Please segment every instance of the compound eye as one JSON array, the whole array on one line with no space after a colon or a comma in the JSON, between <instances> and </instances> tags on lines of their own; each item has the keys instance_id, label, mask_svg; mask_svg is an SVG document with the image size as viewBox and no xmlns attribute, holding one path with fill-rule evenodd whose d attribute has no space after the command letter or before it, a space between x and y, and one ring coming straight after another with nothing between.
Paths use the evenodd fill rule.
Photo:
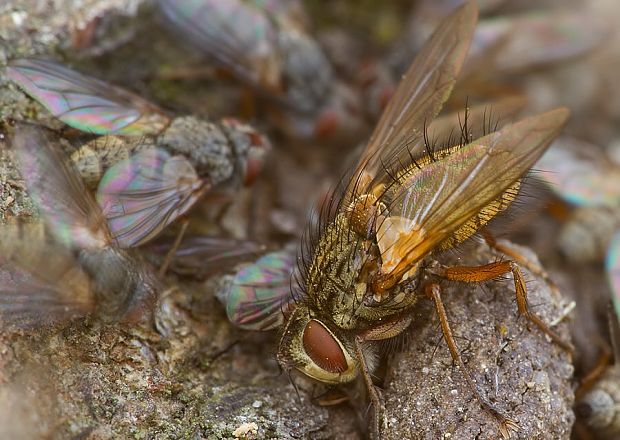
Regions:
<instances>
[{"instance_id":1,"label":"compound eye","mask_svg":"<svg viewBox=\"0 0 620 440\"><path fill-rule=\"evenodd\" d=\"M347 371L348 365L344 353L339 343L323 324L316 320L312 319L306 324L303 335L303 346L307 354L317 366L328 372L336 374Z\"/></svg>"}]
</instances>

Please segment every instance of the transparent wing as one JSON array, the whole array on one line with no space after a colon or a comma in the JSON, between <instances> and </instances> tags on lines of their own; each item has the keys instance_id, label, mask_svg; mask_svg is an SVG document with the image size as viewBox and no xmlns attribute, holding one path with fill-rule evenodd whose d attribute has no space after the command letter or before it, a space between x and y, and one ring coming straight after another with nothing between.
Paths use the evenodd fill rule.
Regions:
<instances>
[{"instance_id":1,"label":"transparent wing","mask_svg":"<svg viewBox=\"0 0 620 440\"><path fill-rule=\"evenodd\" d=\"M92 313L95 306L95 298L90 287L90 279L78 266L69 249L47 239L44 228L39 224L24 224L13 222L0 225L0 326L5 327L28 328L63 322Z\"/></svg>"},{"instance_id":2,"label":"transparent wing","mask_svg":"<svg viewBox=\"0 0 620 440\"><path fill-rule=\"evenodd\" d=\"M420 169L414 168L403 175L396 177L399 181L388 189L381 201L386 204L386 218L377 226L377 239L383 252L392 256L393 263L381 268L383 272L388 272L386 285L394 285L417 262L490 203L495 200L521 177L536 162L564 125L568 117L568 109L558 109L524 119L461 148L443 159L428 164Z\"/></svg>"},{"instance_id":3,"label":"transparent wing","mask_svg":"<svg viewBox=\"0 0 620 440\"><path fill-rule=\"evenodd\" d=\"M85 132L99 134L141 135L158 133L170 122L161 109L129 92L94 78L88 77L50 60L34 59L17 59L8 63L7 76L19 85L28 94L44 106L56 117L68 125Z\"/></svg>"},{"instance_id":4,"label":"transparent wing","mask_svg":"<svg viewBox=\"0 0 620 440\"><path fill-rule=\"evenodd\" d=\"M552 190L569 203L579 206L591 206L617 204L620 200L620 167L611 162L600 147L564 135L556 141L551 146L538 162L536 166L540 171L539 176Z\"/></svg>"},{"instance_id":5,"label":"transparent wing","mask_svg":"<svg viewBox=\"0 0 620 440\"><path fill-rule=\"evenodd\" d=\"M367 188L365 186L369 180L375 178L388 166L396 164L399 160L420 154L422 150L418 141L422 136L425 125L430 124L450 95L473 35L477 18L476 2L467 2L441 23L419 53L401 81L383 113L355 170L349 189L350 194L363 194Z\"/></svg>"},{"instance_id":6,"label":"transparent wing","mask_svg":"<svg viewBox=\"0 0 620 440\"><path fill-rule=\"evenodd\" d=\"M23 127L16 130L12 145L15 152L21 174L26 184L28 193L37 206L42 216L59 242L68 247L77 248L101 248L110 244L110 238L105 219L99 207L79 177L59 151L52 145L51 140L36 129Z\"/></svg>"},{"instance_id":7,"label":"transparent wing","mask_svg":"<svg viewBox=\"0 0 620 440\"><path fill-rule=\"evenodd\" d=\"M522 96L511 96L495 102L480 104L469 108L465 111L448 113L435 119L428 127L429 134L432 139L436 139L440 142L451 138L456 141L461 137L462 129L475 138L479 137L477 133L485 130L488 132L495 130L495 124L502 125L512 119L524 108L527 103L526 98Z\"/></svg>"},{"instance_id":8,"label":"transparent wing","mask_svg":"<svg viewBox=\"0 0 620 440\"><path fill-rule=\"evenodd\" d=\"M239 0L220 1L216 0L159 0L159 5L170 25L180 34L200 49L207 55L251 84L271 87L275 89L280 89L280 62L277 50L277 34L274 21L270 19L266 11L250 2Z\"/></svg>"},{"instance_id":9,"label":"transparent wing","mask_svg":"<svg viewBox=\"0 0 620 440\"><path fill-rule=\"evenodd\" d=\"M496 28L503 25L510 28L501 50L494 52L494 72L519 71L568 60L585 54L598 46L611 31L602 22L596 23L593 16L583 11L568 11L551 10L506 17L499 17L485 20L480 23L481 28Z\"/></svg>"},{"instance_id":10,"label":"transparent wing","mask_svg":"<svg viewBox=\"0 0 620 440\"><path fill-rule=\"evenodd\" d=\"M107 220L112 236L121 247L137 246L150 240L156 236L169 224L189 209L211 187L208 182L198 177L192 165L183 156L171 156L163 149L148 149L132 156L128 159L118 163L106 171L100 182L97 193L97 199Z\"/></svg>"},{"instance_id":11,"label":"transparent wing","mask_svg":"<svg viewBox=\"0 0 620 440\"><path fill-rule=\"evenodd\" d=\"M620 320L620 231L613 236L608 249L605 262L607 277L611 291L613 304L616 316L616 321ZM617 362L620 359L616 359Z\"/></svg>"},{"instance_id":12,"label":"transparent wing","mask_svg":"<svg viewBox=\"0 0 620 440\"><path fill-rule=\"evenodd\" d=\"M218 297L225 305L229 320L238 327L250 330L269 330L281 326L283 321L283 312L293 300L290 281L295 265L295 253L286 250L271 253L262 257L252 264L245 265L234 276L230 285Z\"/></svg>"},{"instance_id":13,"label":"transparent wing","mask_svg":"<svg viewBox=\"0 0 620 440\"><path fill-rule=\"evenodd\" d=\"M250 240L239 240L223 237L200 235L184 237L175 254L170 268L180 274L193 276L197 278L203 278L207 276L235 266L240 263L255 260L261 253L265 252L265 246ZM168 237L148 246L148 250L163 258L172 247L176 237Z\"/></svg>"}]
</instances>

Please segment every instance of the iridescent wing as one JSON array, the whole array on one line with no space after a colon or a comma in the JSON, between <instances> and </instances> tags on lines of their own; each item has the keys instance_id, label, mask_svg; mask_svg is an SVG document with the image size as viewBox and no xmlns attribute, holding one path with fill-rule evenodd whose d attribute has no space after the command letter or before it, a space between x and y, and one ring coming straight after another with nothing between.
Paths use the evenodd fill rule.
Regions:
<instances>
[{"instance_id":1,"label":"iridescent wing","mask_svg":"<svg viewBox=\"0 0 620 440\"><path fill-rule=\"evenodd\" d=\"M97 199L107 220L112 236L120 247L131 247L140 245L154 238L169 224L192 207L195 203L211 186L207 180L199 178L193 166L182 156L172 156L164 150L153 148L138 153L108 169L101 180L97 192Z\"/></svg>"},{"instance_id":2,"label":"iridescent wing","mask_svg":"<svg viewBox=\"0 0 620 440\"><path fill-rule=\"evenodd\" d=\"M26 224L11 222L0 226L0 327L28 328L63 322L92 313L95 307L95 298L90 287L90 279L79 267L68 248L47 239L44 228L39 224Z\"/></svg>"},{"instance_id":3,"label":"iridescent wing","mask_svg":"<svg viewBox=\"0 0 620 440\"><path fill-rule=\"evenodd\" d=\"M31 128L17 128L12 145L16 155L20 172L26 184L29 195L38 207L40 213L59 242L68 247L91 249L107 247L110 243L110 237L105 218L96 202L79 177L62 155L41 132Z\"/></svg>"},{"instance_id":4,"label":"iridescent wing","mask_svg":"<svg viewBox=\"0 0 620 440\"><path fill-rule=\"evenodd\" d=\"M216 0L159 0L159 5L170 25L180 34L221 65L231 70L238 76L250 84L279 90L281 86L279 53L277 51L277 34L275 23L263 9L247 1L235 0L222 1Z\"/></svg>"},{"instance_id":5,"label":"iridescent wing","mask_svg":"<svg viewBox=\"0 0 620 440\"><path fill-rule=\"evenodd\" d=\"M471 1L460 7L441 23L418 54L398 86L381 117L360 160L349 184L347 201L351 201L358 194L366 193L373 179L383 177L385 167L396 165L403 159L410 161L409 156L419 156L423 151L423 147L419 141L422 137L425 126L431 123L449 96L466 55L477 22L477 12L475 2Z\"/></svg>"},{"instance_id":6,"label":"iridescent wing","mask_svg":"<svg viewBox=\"0 0 620 440\"><path fill-rule=\"evenodd\" d=\"M171 122L163 111L156 106L125 90L94 78L88 77L52 61L39 59L16 59L8 63L7 76L21 87L29 95L40 103L56 117L68 125L85 132L99 134L143 135L159 133Z\"/></svg>"},{"instance_id":7,"label":"iridescent wing","mask_svg":"<svg viewBox=\"0 0 620 440\"><path fill-rule=\"evenodd\" d=\"M616 316L616 321L620 320L620 231L613 236L609 246L606 257L605 264L607 276L612 295L612 301ZM616 359L617 363L620 359Z\"/></svg>"},{"instance_id":8,"label":"iridescent wing","mask_svg":"<svg viewBox=\"0 0 620 440\"><path fill-rule=\"evenodd\" d=\"M568 110L562 108L524 119L479 139L470 144L460 148L444 158L432 161L420 169L412 167L402 174L395 176L380 200L386 206L377 226L377 238L383 259L381 285L385 289L394 285L421 259L489 204L499 197L528 171L558 134L568 118Z\"/></svg>"},{"instance_id":9,"label":"iridescent wing","mask_svg":"<svg viewBox=\"0 0 620 440\"><path fill-rule=\"evenodd\" d=\"M246 265L235 274L230 284L218 297L226 307L227 315L230 321L238 327L249 330L270 330L281 326L283 321L283 312L293 300L291 285L291 278L295 265L295 257L293 252L284 250L267 254L259 259L254 263Z\"/></svg>"},{"instance_id":10,"label":"iridescent wing","mask_svg":"<svg viewBox=\"0 0 620 440\"><path fill-rule=\"evenodd\" d=\"M265 251L265 246L249 240L238 240L229 238L203 235L184 237L176 252L171 267L176 273L193 276L197 278L204 278L211 274L216 273L243 262L254 260ZM148 246L148 250L163 258L169 251L173 245L175 236L170 239L158 240L152 245Z\"/></svg>"},{"instance_id":11,"label":"iridescent wing","mask_svg":"<svg viewBox=\"0 0 620 440\"><path fill-rule=\"evenodd\" d=\"M620 167L610 161L600 147L565 136L554 142L536 165L540 171L539 176L552 190L569 203L579 206L613 205L620 202Z\"/></svg>"}]
</instances>

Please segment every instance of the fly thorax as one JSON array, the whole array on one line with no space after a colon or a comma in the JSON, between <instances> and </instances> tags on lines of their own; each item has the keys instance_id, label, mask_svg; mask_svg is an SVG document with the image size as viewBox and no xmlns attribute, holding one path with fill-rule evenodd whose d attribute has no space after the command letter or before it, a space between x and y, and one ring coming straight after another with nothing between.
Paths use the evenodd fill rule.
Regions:
<instances>
[{"instance_id":1,"label":"fly thorax","mask_svg":"<svg viewBox=\"0 0 620 440\"><path fill-rule=\"evenodd\" d=\"M219 184L231 178L234 171L234 155L233 148L225 132L216 124L190 116L175 118L172 122L157 140L158 146L165 149L172 155L181 155L188 159L195 169L199 176L207 178L215 185Z\"/></svg>"},{"instance_id":2,"label":"fly thorax","mask_svg":"<svg viewBox=\"0 0 620 440\"><path fill-rule=\"evenodd\" d=\"M279 47L282 54L284 83L286 88L285 92L288 99L298 111L305 113L315 113L329 97L333 78L331 66L318 44L307 35L294 29L287 29L280 32L278 36Z\"/></svg>"},{"instance_id":3,"label":"fly thorax","mask_svg":"<svg viewBox=\"0 0 620 440\"><path fill-rule=\"evenodd\" d=\"M358 321L357 309L362 305L367 292L367 276L378 268L375 263L378 254L378 250L371 241L359 235L349 226L348 214L340 214L332 224L324 231L314 252L313 260L308 272L306 287L308 292L308 296L325 315L333 317L333 322L342 329L352 329L357 327Z\"/></svg>"}]
</instances>

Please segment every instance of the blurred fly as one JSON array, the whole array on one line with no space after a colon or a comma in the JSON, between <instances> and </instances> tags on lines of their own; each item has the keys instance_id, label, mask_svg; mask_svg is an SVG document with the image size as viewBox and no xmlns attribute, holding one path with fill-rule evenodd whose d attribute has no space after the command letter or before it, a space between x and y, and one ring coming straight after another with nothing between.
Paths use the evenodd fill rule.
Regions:
<instances>
[{"instance_id":1,"label":"blurred fly","mask_svg":"<svg viewBox=\"0 0 620 440\"><path fill-rule=\"evenodd\" d=\"M138 246L157 236L165 227L187 211L205 194L213 190L234 189L242 183L249 186L257 177L270 146L269 142L252 127L230 118L214 123L189 116L173 118L156 106L129 92L94 78L88 77L51 61L36 59L18 59L10 62L6 72L8 76L64 123L86 133L109 136L96 138L73 153L72 160L87 184L95 187L98 182L97 198L108 221L111 235L120 247Z\"/></svg>"},{"instance_id":2,"label":"blurred fly","mask_svg":"<svg viewBox=\"0 0 620 440\"><path fill-rule=\"evenodd\" d=\"M159 5L170 27L200 50L219 66L232 72L234 76L277 104L272 113L276 124L289 135L299 138L333 139L342 136L350 137L360 131L363 122L361 109L357 96L351 89L336 81L330 64L316 41L306 32L299 2L249 0L159 0Z\"/></svg>"},{"instance_id":3,"label":"blurred fly","mask_svg":"<svg viewBox=\"0 0 620 440\"><path fill-rule=\"evenodd\" d=\"M506 1L493 1L478 3L481 10L486 7L488 15L495 14L481 19L475 32L467 59L459 79L459 90L465 91L469 97L490 96L514 91L515 84L521 83L524 74L543 68L566 63L590 53L603 43L610 30L609 26L596 20L592 14L585 11L567 11L561 8L533 11L516 14L496 15ZM403 71L412 53L417 51L425 37L430 34L432 27L461 1L423 1L417 2L403 40L391 56L391 64L395 65L398 72ZM451 100L462 98L460 94Z\"/></svg>"},{"instance_id":4,"label":"blurred fly","mask_svg":"<svg viewBox=\"0 0 620 440\"><path fill-rule=\"evenodd\" d=\"M610 285L620 298L620 283L613 281L614 277L609 268L615 266L609 261L617 261L618 255L617 241L611 238L620 233L620 166L611 159L601 147L569 137L563 136L552 145L537 164L542 180L564 201L575 208L561 229L558 245L563 254L571 261L577 263L600 261L607 258Z\"/></svg>"},{"instance_id":5,"label":"blurred fly","mask_svg":"<svg viewBox=\"0 0 620 440\"><path fill-rule=\"evenodd\" d=\"M435 151L425 142L425 128L438 113L451 92L473 36L477 18L476 5L469 1L439 25L405 75L386 108L358 163L339 191L322 210L320 226L309 235L298 280L301 293L292 306L283 326L277 358L285 370L295 369L316 380L335 385L350 382L360 376L364 379L375 414L370 430L379 434L381 398L372 381L375 345L401 335L412 323L414 306L425 298L431 299L436 307L443 333L452 355L483 407L499 421L502 436L517 428L517 423L503 415L482 397L461 358L446 315L441 297L441 280L479 283L511 274L514 279L519 312L565 348L570 348L545 323L528 309L526 288L521 270L514 261L506 260L477 267L446 267L435 260L440 252L457 246L471 237L516 198L522 178L560 131L568 117L567 109L558 109L525 119L472 141L467 134L461 144Z\"/></svg>"},{"instance_id":6,"label":"blurred fly","mask_svg":"<svg viewBox=\"0 0 620 440\"><path fill-rule=\"evenodd\" d=\"M0 226L0 270L10 279L0 286L0 318L3 324L25 327L56 323L91 314L95 314L106 321L141 322L152 323L154 309L157 303L160 286L154 274L138 254L120 248L112 236L102 211L71 166L62 157L50 140L39 131L29 128L19 128L15 134L12 145L18 160L18 165L30 196L36 204L45 223L8 223Z\"/></svg>"}]
</instances>

